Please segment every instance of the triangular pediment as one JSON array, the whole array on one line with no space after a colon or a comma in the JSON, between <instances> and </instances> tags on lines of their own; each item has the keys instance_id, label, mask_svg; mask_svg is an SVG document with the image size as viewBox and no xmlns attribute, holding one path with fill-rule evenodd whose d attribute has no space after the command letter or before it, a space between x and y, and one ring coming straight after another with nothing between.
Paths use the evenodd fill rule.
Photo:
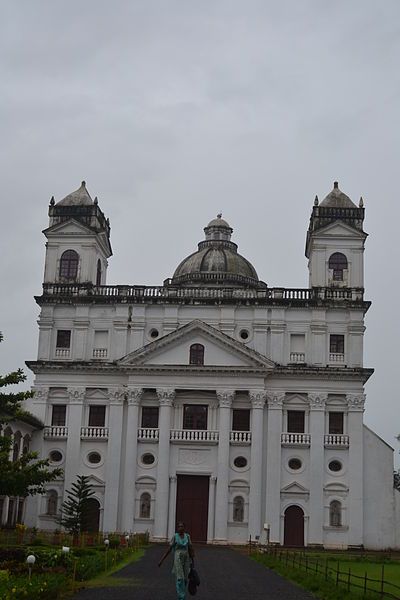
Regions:
<instances>
[{"instance_id":1,"label":"triangular pediment","mask_svg":"<svg viewBox=\"0 0 400 600\"><path fill-rule=\"evenodd\" d=\"M309 494L309 490L304 487L304 486L297 482L292 482L286 486L281 489L281 494L298 495L307 495Z\"/></svg>"},{"instance_id":2,"label":"triangular pediment","mask_svg":"<svg viewBox=\"0 0 400 600\"><path fill-rule=\"evenodd\" d=\"M340 237L344 236L348 239L350 234L351 235L356 238L366 238L367 234L364 232L351 226L345 222L341 220L336 220L321 228L316 231L313 235L316 238L322 234L325 236Z\"/></svg>"},{"instance_id":3,"label":"triangular pediment","mask_svg":"<svg viewBox=\"0 0 400 600\"><path fill-rule=\"evenodd\" d=\"M190 345L195 344L200 344L204 345L204 368L210 367L216 367L268 369L272 369L276 366L270 359L247 347L230 336L223 333L215 328L200 320L194 320L187 324L153 342L152 342L120 359L119 365L123 367L144 365L149 366L189 366ZM199 365L198 370L203 367Z\"/></svg>"},{"instance_id":4,"label":"triangular pediment","mask_svg":"<svg viewBox=\"0 0 400 600\"><path fill-rule=\"evenodd\" d=\"M102 487L105 485L105 481L96 476L92 474L88 476L88 484L94 487Z\"/></svg>"},{"instance_id":5,"label":"triangular pediment","mask_svg":"<svg viewBox=\"0 0 400 600\"><path fill-rule=\"evenodd\" d=\"M89 235L93 236L94 231L80 222L74 219L70 219L61 223L56 224L42 231L48 237L62 233L64 235Z\"/></svg>"}]
</instances>

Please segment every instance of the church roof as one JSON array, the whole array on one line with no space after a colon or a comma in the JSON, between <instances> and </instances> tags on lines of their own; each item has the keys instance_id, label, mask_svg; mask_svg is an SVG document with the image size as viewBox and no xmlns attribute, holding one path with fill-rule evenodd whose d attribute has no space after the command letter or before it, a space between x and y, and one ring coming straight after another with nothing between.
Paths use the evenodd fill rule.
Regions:
<instances>
[{"instance_id":1,"label":"church roof","mask_svg":"<svg viewBox=\"0 0 400 600\"><path fill-rule=\"evenodd\" d=\"M71 206L94 205L93 201L86 187L86 182L82 180L81 186L76 190L65 197L56 204L58 206Z\"/></svg>"},{"instance_id":2,"label":"church roof","mask_svg":"<svg viewBox=\"0 0 400 600\"><path fill-rule=\"evenodd\" d=\"M334 182L334 187L332 191L327 195L321 203L320 206L325 207L350 208L357 208L350 198L339 189L338 182Z\"/></svg>"}]
</instances>

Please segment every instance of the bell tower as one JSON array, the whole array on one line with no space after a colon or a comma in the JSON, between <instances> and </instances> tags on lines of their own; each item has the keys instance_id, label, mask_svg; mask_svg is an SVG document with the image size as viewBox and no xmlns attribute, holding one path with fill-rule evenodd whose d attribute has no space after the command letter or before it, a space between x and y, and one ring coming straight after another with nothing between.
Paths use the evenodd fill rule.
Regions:
<instances>
[{"instance_id":1,"label":"bell tower","mask_svg":"<svg viewBox=\"0 0 400 600\"><path fill-rule=\"evenodd\" d=\"M84 181L79 188L58 202L52 197L49 208L49 227L43 231L47 239L44 278L44 283L75 284L82 284L105 285L108 262L108 258L112 255L110 240L110 223L99 207L97 197L92 200Z\"/></svg>"},{"instance_id":2,"label":"bell tower","mask_svg":"<svg viewBox=\"0 0 400 600\"><path fill-rule=\"evenodd\" d=\"M321 203L315 198L306 240L305 254L308 259L309 287L331 287L364 288L364 272L363 257L365 241L367 236L363 229L364 213L363 201L361 197L358 208L350 198L339 189L338 182L334 182L334 188Z\"/></svg>"}]
</instances>

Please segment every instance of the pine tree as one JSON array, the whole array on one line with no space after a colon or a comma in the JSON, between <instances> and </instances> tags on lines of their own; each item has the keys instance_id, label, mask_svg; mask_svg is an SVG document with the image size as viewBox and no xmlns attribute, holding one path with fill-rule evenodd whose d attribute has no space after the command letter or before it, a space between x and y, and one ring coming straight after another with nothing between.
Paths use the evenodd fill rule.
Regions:
<instances>
[{"instance_id":1,"label":"pine tree","mask_svg":"<svg viewBox=\"0 0 400 600\"><path fill-rule=\"evenodd\" d=\"M37 452L27 452L15 460L10 460L10 456L12 444L12 439L7 436L0 436L0 496L15 496L24 497L41 493L45 493L45 484L59 478L62 474L62 469L57 468L49 470L49 460L38 460ZM42 428L43 424L31 414L21 408L21 402L33 396L31 391L23 391L15 393L7 392L4 388L10 385L16 385L26 380L26 376L21 368L4 376L0 376L0 425L3 426L18 419L27 422L36 427ZM4 339L0 331L0 342Z\"/></svg>"},{"instance_id":2,"label":"pine tree","mask_svg":"<svg viewBox=\"0 0 400 600\"><path fill-rule=\"evenodd\" d=\"M88 476L84 476L78 475L76 484L73 482L71 491L67 491L68 497L62 504L61 515L59 522L68 532L76 536L88 530L90 511L90 502L87 501L94 495L94 491L91 489Z\"/></svg>"}]
</instances>

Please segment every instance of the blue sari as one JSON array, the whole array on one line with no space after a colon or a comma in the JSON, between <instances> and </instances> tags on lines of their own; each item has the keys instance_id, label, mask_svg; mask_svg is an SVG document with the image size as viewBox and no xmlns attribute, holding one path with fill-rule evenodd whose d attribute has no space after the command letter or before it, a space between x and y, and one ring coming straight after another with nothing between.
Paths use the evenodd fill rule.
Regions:
<instances>
[{"instance_id":1,"label":"blue sari","mask_svg":"<svg viewBox=\"0 0 400 600\"><path fill-rule=\"evenodd\" d=\"M178 600L185 600L186 596L186 590L190 568L190 560L189 549L191 542L189 534L185 533L182 538L177 532L175 534L171 541L170 545L174 552L173 566L172 573L174 574L176 582L176 588Z\"/></svg>"}]
</instances>

